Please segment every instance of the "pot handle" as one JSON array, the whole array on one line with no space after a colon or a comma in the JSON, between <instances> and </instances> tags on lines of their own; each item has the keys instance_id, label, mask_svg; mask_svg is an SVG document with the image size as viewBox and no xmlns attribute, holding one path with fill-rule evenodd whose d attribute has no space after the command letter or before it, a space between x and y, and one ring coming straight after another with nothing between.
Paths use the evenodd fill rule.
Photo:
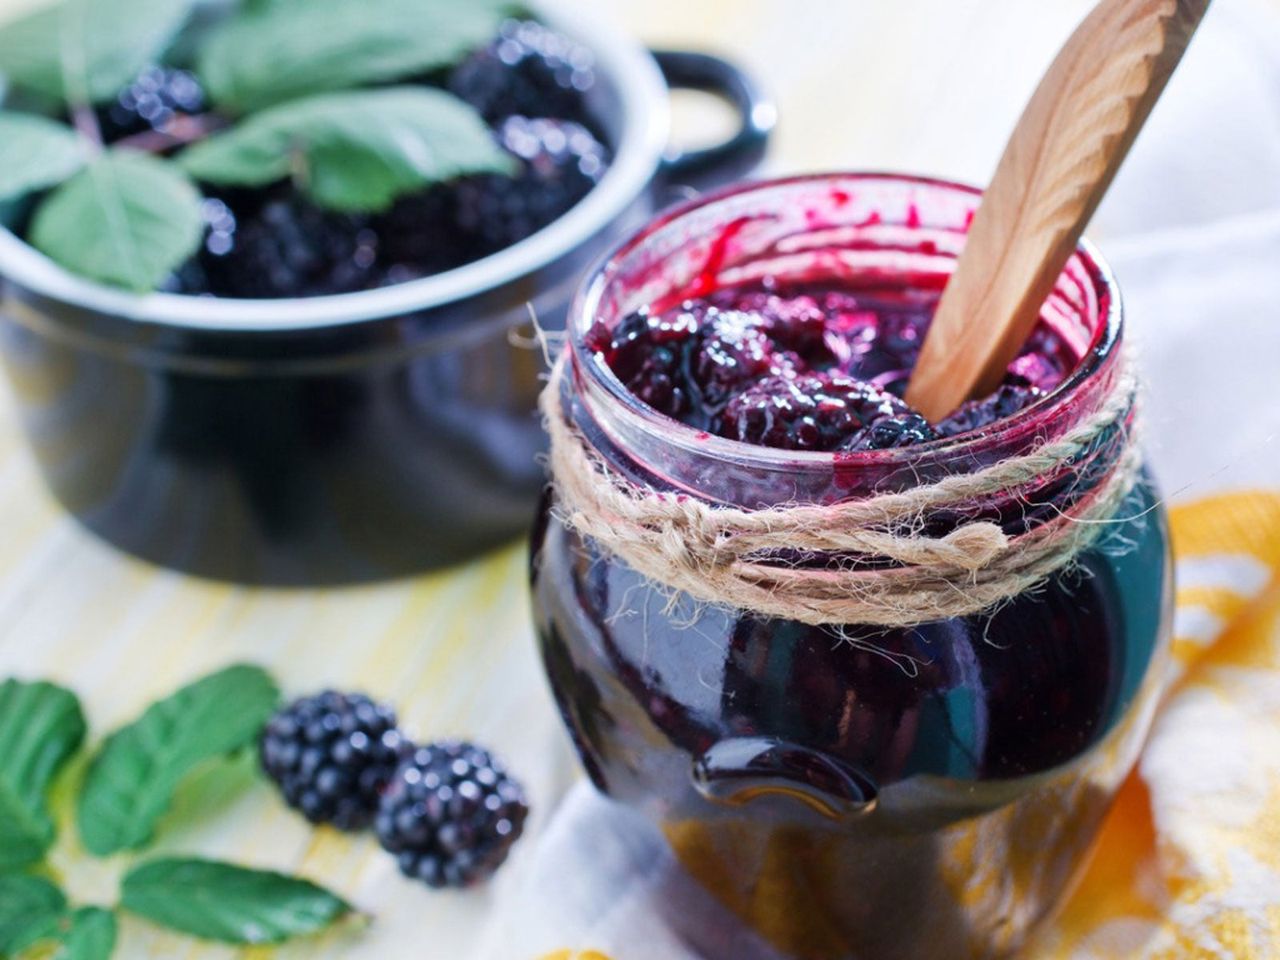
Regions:
<instances>
[{"instance_id":1,"label":"pot handle","mask_svg":"<svg viewBox=\"0 0 1280 960\"><path fill-rule=\"evenodd\" d=\"M866 772L853 765L815 750L768 737L741 737L719 741L694 761L693 782L699 792L712 801L726 806L741 807L764 797L782 797L796 801L828 820L838 821L858 818L873 811L878 801L878 785Z\"/></svg>"},{"instance_id":2,"label":"pot handle","mask_svg":"<svg viewBox=\"0 0 1280 960\"><path fill-rule=\"evenodd\" d=\"M700 149L681 151L670 148L663 160L663 177L670 183L703 188L733 181L750 173L764 158L778 116L774 104L748 73L725 60L709 54L684 51L659 50L652 52L670 88L700 90L720 96L731 104L739 116L739 130L733 137L723 143Z\"/></svg>"}]
</instances>

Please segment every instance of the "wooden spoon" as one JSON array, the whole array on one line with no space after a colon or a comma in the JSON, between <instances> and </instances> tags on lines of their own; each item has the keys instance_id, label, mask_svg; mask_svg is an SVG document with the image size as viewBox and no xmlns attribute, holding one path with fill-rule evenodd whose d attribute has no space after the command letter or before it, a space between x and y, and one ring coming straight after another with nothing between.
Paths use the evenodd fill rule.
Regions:
<instances>
[{"instance_id":1,"label":"wooden spoon","mask_svg":"<svg viewBox=\"0 0 1280 960\"><path fill-rule=\"evenodd\" d=\"M1033 328L1041 310L1091 218L1178 63L1211 0L1102 0L1069 40L1045 76L1018 123L972 225L963 254L943 296L905 398L931 421L941 420L969 398L994 392Z\"/></svg>"}]
</instances>

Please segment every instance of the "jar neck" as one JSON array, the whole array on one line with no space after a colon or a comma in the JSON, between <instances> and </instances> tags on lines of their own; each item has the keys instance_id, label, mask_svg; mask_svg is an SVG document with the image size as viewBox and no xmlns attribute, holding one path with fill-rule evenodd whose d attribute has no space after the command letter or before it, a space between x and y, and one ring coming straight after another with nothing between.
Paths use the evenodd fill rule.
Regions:
<instances>
[{"instance_id":1,"label":"jar neck","mask_svg":"<svg viewBox=\"0 0 1280 960\"><path fill-rule=\"evenodd\" d=\"M1043 320L1080 359L1059 388L1019 413L983 431L902 449L851 453L804 453L753 446L702 433L657 413L630 394L583 339L594 322L612 323L639 307L667 304L768 276L784 282L831 283L845 289L891 284L907 289L940 289L955 266L978 194L959 185L892 177L836 176L803 178L741 188L677 210L622 247L600 270L576 302L570 325L571 364L565 382L566 411L585 438L613 469L637 484L752 509L795 503L828 503L909 489L950 476L977 471L1061 437L1098 411L1120 377L1122 305L1109 271L1088 245L1072 258L1044 309ZM1115 452L1101 443L1094 453L1104 464Z\"/></svg>"}]
</instances>

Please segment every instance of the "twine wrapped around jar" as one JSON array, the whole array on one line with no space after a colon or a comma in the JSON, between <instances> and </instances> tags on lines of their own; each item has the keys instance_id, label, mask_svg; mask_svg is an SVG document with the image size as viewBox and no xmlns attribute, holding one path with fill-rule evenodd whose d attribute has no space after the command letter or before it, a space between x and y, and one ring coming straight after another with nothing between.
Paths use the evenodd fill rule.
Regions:
<instances>
[{"instance_id":1,"label":"twine wrapped around jar","mask_svg":"<svg viewBox=\"0 0 1280 960\"><path fill-rule=\"evenodd\" d=\"M551 440L550 468L556 495L555 515L566 525L653 582L700 602L818 626L857 625L904 627L981 613L1032 589L1071 564L1101 536L1134 486L1142 464L1133 434L1137 386L1131 370L1123 365L1096 411L1062 436L984 469L905 490L830 504L788 504L752 511L637 485L614 470L564 416L562 395L568 352L557 360L540 403ZM1091 487L1054 515L1013 537L992 520L965 521L938 538L924 533L938 515L962 515L976 503L1004 496L1017 500L1021 490L1073 468L1104 440L1118 435L1119 451ZM796 555L811 558L801 564L784 559Z\"/></svg>"}]
</instances>

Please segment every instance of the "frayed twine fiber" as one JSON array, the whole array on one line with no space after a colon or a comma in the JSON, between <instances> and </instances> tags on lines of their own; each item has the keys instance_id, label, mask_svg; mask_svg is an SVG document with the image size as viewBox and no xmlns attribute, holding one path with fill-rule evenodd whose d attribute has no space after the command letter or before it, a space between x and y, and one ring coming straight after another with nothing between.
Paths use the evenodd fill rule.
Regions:
<instances>
[{"instance_id":1,"label":"frayed twine fiber","mask_svg":"<svg viewBox=\"0 0 1280 960\"><path fill-rule=\"evenodd\" d=\"M551 440L550 464L559 519L650 580L704 603L817 626L852 625L904 627L980 613L1031 589L1070 564L1100 537L1135 484L1142 458L1125 424L1135 405L1136 381L1126 367L1096 412L1064 436L982 470L907 490L829 505L787 505L751 511L640 487L616 473L563 416L561 393L568 352L558 359L540 403ZM978 501L1001 495L1016 497L1019 489L1068 469L1100 439L1118 428L1124 448L1105 477L1070 508L1014 538L990 521L966 522L940 538L919 534L938 511L961 513ZM818 566L789 565L776 556L797 552L839 558L837 563Z\"/></svg>"}]
</instances>

